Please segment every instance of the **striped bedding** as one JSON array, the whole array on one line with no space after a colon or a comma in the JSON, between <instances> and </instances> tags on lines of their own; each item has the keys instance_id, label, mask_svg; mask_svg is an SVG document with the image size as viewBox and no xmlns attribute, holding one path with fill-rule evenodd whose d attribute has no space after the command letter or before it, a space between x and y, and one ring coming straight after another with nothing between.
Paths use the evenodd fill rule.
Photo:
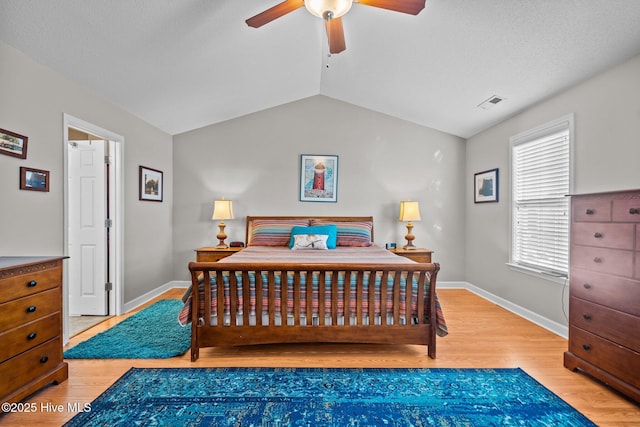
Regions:
<instances>
[{"instance_id":1,"label":"striped bedding","mask_svg":"<svg viewBox=\"0 0 640 427\"><path fill-rule=\"evenodd\" d=\"M219 263L323 263L334 264L357 263L377 263L394 264L413 263L413 261L403 257L397 256L382 248L376 246L362 247L340 247L330 250L311 250L293 251L285 247L250 246L235 254L219 261ZM383 312L388 317L392 310L391 292L388 292L385 309L381 310L382 304L380 300L380 286L376 286L375 305L374 310L378 317ZM191 294L189 289L183 299L185 303L178 319L182 325L189 324L191 317ZM315 276L312 279L312 311L316 317L319 312L319 277ZM436 297L437 334L443 336L448 333L441 307ZM255 316L256 301L255 282L255 272L250 277L250 304L251 316ZM287 313L293 315L293 286L292 279L289 275L287 282ZM216 279L212 277L212 294L211 309L214 317L213 321L217 324L217 290L214 284ZM325 277L325 307L330 307L331 295L331 275ZM356 314L356 287L351 286L350 306L348 312L352 316ZM306 286L301 286L300 297L301 302L300 313L306 313ZM230 307L228 287L225 287L224 316L227 320ZM368 312L368 287L365 287L363 297L363 312ZM417 317L417 302L414 296L411 300L411 317ZM280 314L280 290L277 286L276 292L275 311ZM406 278L401 278L401 300L405 301ZM240 284L237 297L239 307L243 307L243 296ZM345 281L343 273L338 279L339 292L343 290ZM338 301L338 313L344 313L344 302L342 298ZM200 308L204 310L204 295L201 289ZM267 307L266 288L263 294L263 307ZM403 301L399 307L401 312L405 312L405 305ZM228 284L228 277L225 277L225 284ZM242 280L238 276L238 284ZM381 281L378 276L375 281ZM393 280L392 274L389 280Z\"/></svg>"}]
</instances>

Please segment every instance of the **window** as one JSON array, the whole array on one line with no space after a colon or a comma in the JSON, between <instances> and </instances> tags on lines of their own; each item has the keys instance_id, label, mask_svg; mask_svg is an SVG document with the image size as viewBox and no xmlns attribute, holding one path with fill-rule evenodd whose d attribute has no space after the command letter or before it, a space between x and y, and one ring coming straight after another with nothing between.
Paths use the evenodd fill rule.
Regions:
<instances>
[{"instance_id":1,"label":"window","mask_svg":"<svg viewBox=\"0 0 640 427\"><path fill-rule=\"evenodd\" d=\"M512 195L511 218L512 219L510 265L527 270L556 277L567 277L569 257L569 196L571 185L571 163L573 124L573 115L569 115L535 129L511 137L511 162L512 170L511 183Z\"/></svg>"}]
</instances>

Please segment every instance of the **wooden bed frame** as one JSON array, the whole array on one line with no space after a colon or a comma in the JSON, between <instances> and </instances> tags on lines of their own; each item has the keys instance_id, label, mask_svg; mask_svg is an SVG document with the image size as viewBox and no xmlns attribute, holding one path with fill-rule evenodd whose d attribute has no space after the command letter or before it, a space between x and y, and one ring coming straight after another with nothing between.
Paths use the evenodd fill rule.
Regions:
<instances>
[{"instance_id":1,"label":"wooden bed frame","mask_svg":"<svg viewBox=\"0 0 640 427\"><path fill-rule=\"evenodd\" d=\"M355 343L410 344L426 345L428 357L436 358L436 312L435 295L437 274L440 268L439 264L412 263L392 264L356 264L234 263L190 262L189 267L192 280L192 289L198 289L200 282L209 283L211 277L217 278L218 296L223 294L222 274L229 274L229 291L231 295L237 294L238 284L235 278L238 274L246 284L250 272L261 271L262 275L256 274L255 313L268 312L268 321L255 315L254 325L250 324L249 286L242 286L244 308L240 306L238 299L231 298L228 324L218 325L211 320L211 286L203 286L204 301L200 301L200 292L191 292L191 360L196 361L199 356L199 349L208 347L284 343ZM306 286L300 277L313 273L318 275L321 284L331 274L331 288L327 291L321 286L318 290L318 320L309 325L301 321L300 311L301 303L300 288ZM400 277L404 273L417 282L417 312L425 315L416 317L404 316L410 320L404 322L401 308ZM280 316L276 316L275 302L276 274L293 275L293 313L287 313L287 292L282 293ZM380 274L382 278L379 288L381 301L391 298L392 302L391 316L378 316L379 320L370 324L369 319L374 319L374 281L368 282L364 280L370 274ZM355 279L355 299L337 286L338 274L350 273ZM326 221L372 221L372 217L319 217L314 217ZM250 241L250 228L254 219L304 219L309 217L271 217L247 217L247 241ZM344 307L356 306L355 315L343 316L338 311L338 300L344 301ZM311 318L312 293L310 284L306 293L307 320ZM217 299L217 313L223 313L223 298ZM262 286L268 288L266 307L263 303ZM362 309L366 294L370 296L368 311ZM411 296L411 280L407 280L406 296ZM390 273L394 279L393 285L387 286L387 280ZM275 318L290 319L281 324ZM363 292L367 285L372 292ZM263 275L267 280L263 284Z\"/></svg>"}]
</instances>

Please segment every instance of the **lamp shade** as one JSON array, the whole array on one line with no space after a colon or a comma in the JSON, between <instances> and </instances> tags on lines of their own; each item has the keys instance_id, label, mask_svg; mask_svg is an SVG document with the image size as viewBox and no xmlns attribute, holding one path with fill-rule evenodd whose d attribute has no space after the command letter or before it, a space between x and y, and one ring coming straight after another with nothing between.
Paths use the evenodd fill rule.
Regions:
<instances>
[{"instance_id":1,"label":"lamp shade","mask_svg":"<svg viewBox=\"0 0 640 427\"><path fill-rule=\"evenodd\" d=\"M214 220L221 220L232 219L234 218L233 214L232 201L230 200L225 200L223 197L222 200L214 200L214 210L212 218Z\"/></svg>"},{"instance_id":2,"label":"lamp shade","mask_svg":"<svg viewBox=\"0 0 640 427\"><path fill-rule=\"evenodd\" d=\"M399 221L419 221L421 220L419 208L419 203L415 201L400 201L400 208Z\"/></svg>"},{"instance_id":3,"label":"lamp shade","mask_svg":"<svg viewBox=\"0 0 640 427\"><path fill-rule=\"evenodd\" d=\"M305 0L304 4L307 10L314 15L321 18L326 19L325 13L330 12L332 19L340 17L349 11L352 5L352 0Z\"/></svg>"}]
</instances>

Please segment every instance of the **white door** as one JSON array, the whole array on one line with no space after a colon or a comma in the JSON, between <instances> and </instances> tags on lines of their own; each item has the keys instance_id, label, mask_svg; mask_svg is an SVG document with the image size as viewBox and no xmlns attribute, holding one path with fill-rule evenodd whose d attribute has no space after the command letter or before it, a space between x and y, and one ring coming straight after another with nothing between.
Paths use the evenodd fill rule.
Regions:
<instances>
[{"instance_id":1,"label":"white door","mask_svg":"<svg viewBox=\"0 0 640 427\"><path fill-rule=\"evenodd\" d=\"M69 288L69 315L107 315L107 294L105 286L107 275L107 245L105 221L106 215L105 143L101 139L91 141L70 141L68 150L69 168L68 180L69 198Z\"/></svg>"}]
</instances>

